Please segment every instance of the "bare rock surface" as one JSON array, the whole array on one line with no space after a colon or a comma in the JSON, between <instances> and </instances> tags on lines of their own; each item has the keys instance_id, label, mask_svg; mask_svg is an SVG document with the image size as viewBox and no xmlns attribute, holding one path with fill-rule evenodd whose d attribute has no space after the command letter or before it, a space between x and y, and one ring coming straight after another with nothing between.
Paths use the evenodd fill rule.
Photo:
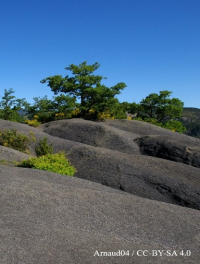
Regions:
<instances>
[{"instance_id":1,"label":"bare rock surface","mask_svg":"<svg viewBox=\"0 0 200 264\"><path fill-rule=\"evenodd\" d=\"M86 264L90 263L95 264L169 263L199 263L200 255L200 168L194 164L198 164L198 157L199 140L176 133L142 122L123 120L108 120L104 122L95 122L78 119L52 122L48 123L36 128L23 124L0 120L0 129L15 129L19 132L28 135L30 131L34 133L37 142L45 137L54 145L54 152L65 150L70 161L77 169L76 177L69 177L40 170L20 168L0 165L0 264ZM4 147L0 147L0 159L11 161L30 157L26 154ZM170 151L171 158L176 156L177 160L167 157L166 151L163 156L158 155L160 146L165 144ZM187 163L184 159L185 146L190 152ZM35 144L31 144L30 151L34 156ZM113 258L110 254L116 254Z\"/></svg>"},{"instance_id":2,"label":"bare rock surface","mask_svg":"<svg viewBox=\"0 0 200 264\"><path fill-rule=\"evenodd\" d=\"M147 136L139 138L135 141L139 144L142 154L148 155L161 158L170 160L183 163L200 168L200 141L198 142L188 142L187 139L181 139L177 140L177 139L172 137L162 136L158 135L160 136Z\"/></svg>"},{"instance_id":3,"label":"bare rock surface","mask_svg":"<svg viewBox=\"0 0 200 264\"><path fill-rule=\"evenodd\" d=\"M200 255L200 229L199 224L200 212L196 210L161 202L149 200L89 181L73 177L68 177L53 173L38 170L0 166L0 206L1 210L0 227L0 258L2 264L39 264L64 264L68 263L85 264L114 263L118 264L147 263L198 263ZM120 252L129 252L129 256L105 257L110 252ZM162 251L163 257L159 256L158 250ZM98 256L102 251L104 256ZM157 252L158 256L151 256ZM185 255L191 252L191 256ZM138 256L143 254L148 256Z\"/></svg>"},{"instance_id":4,"label":"bare rock surface","mask_svg":"<svg viewBox=\"0 0 200 264\"><path fill-rule=\"evenodd\" d=\"M9 147L0 146L0 161L20 161L24 159L28 159L30 156L31 158L31 156L21 152L14 149L8 148Z\"/></svg>"},{"instance_id":5,"label":"bare rock surface","mask_svg":"<svg viewBox=\"0 0 200 264\"><path fill-rule=\"evenodd\" d=\"M159 135L172 137L177 139L178 140L185 140L190 144L196 143L199 144L199 139L185 135L186 134L177 133L167 129L162 128L158 126L153 125L149 123L140 121L132 120L116 120L118 119L112 120L108 120L108 118L105 122L106 125L117 128L121 130L122 130L140 135L142 138L142 136L151 135Z\"/></svg>"},{"instance_id":6,"label":"bare rock surface","mask_svg":"<svg viewBox=\"0 0 200 264\"><path fill-rule=\"evenodd\" d=\"M119 189L138 196L176 204L193 208L200 210L200 170L191 166L166 160L146 156L136 155L132 155L118 152L114 152L106 149L83 146L78 146L71 149L68 153L69 160L74 164L77 169L76 177L98 182L104 185Z\"/></svg>"},{"instance_id":7,"label":"bare rock surface","mask_svg":"<svg viewBox=\"0 0 200 264\"><path fill-rule=\"evenodd\" d=\"M177 137L178 134L152 125L146 130L149 124L144 123L144 128L142 122L136 122L136 128L135 132L133 131L134 125L133 121L123 120L108 120L105 122L97 122L87 121L80 119L51 122L43 125L39 128L35 128L25 125L6 121L0 122L0 126L9 128L13 127L19 131L27 134L31 131L34 132L37 141L42 138L47 137L49 142L53 144L54 148L54 152L65 150L70 161L77 169L76 177L92 181L142 197L154 200L175 204L200 210L200 169L178 162L171 161L155 157L151 157L140 154L139 148L137 140L144 137L145 130L151 134L156 133L164 133L163 137ZM182 146L181 144L186 143L191 146L196 140L184 135L180 135L180 140L176 142L176 146ZM122 124L122 128L115 128L116 124ZM34 152L34 146L33 144L30 151ZM129 128L130 132L126 132L125 128ZM130 143L130 150L134 153L130 153L128 147ZM139 133L141 125L141 136ZM159 137L155 135L152 137Z\"/></svg>"},{"instance_id":8,"label":"bare rock surface","mask_svg":"<svg viewBox=\"0 0 200 264\"><path fill-rule=\"evenodd\" d=\"M169 130L143 122L131 120L106 120L106 124L113 127L129 132L136 133L140 135L135 141L140 147L142 155L143 154L161 158L183 163L196 167L200 167L200 139L195 138L182 134L173 132Z\"/></svg>"},{"instance_id":9,"label":"bare rock surface","mask_svg":"<svg viewBox=\"0 0 200 264\"><path fill-rule=\"evenodd\" d=\"M41 129L48 134L54 136L61 138L67 139L73 141L83 143L92 146L104 148L124 152L126 153L139 154L140 152L138 145L133 141L140 135L120 130L114 127L107 126L104 122L94 122L81 119L71 119L69 120L61 120L48 123L41 125L40 128Z\"/></svg>"},{"instance_id":10,"label":"bare rock surface","mask_svg":"<svg viewBox=\"0 0 200 264\"><path fill-rule=\"evenodd\" d=\"M39 128L50 135L89 145L118 151L131 154L143 154L188 164L196 167L200 167L200 140L178 133L173 132L144 122L125 120L106 120L106 122L95 122L78 119L74 119L70 120L63 120L52 122L45 124Z\"/></svg>"}]
</instances>

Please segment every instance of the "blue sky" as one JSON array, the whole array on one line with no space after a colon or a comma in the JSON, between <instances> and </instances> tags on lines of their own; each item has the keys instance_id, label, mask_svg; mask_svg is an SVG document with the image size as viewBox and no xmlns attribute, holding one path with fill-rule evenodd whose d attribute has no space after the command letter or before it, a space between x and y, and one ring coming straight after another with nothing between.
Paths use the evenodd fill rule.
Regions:
<instances>
[{"instance_id":1,"label":"blue sky","mask_svg":"<svg viewBox=\"0 0 200 264\"><path fill-rule=\"evenodd\" d=\"M162 90L168 90L173 92L172 96L180 99L184 102L186 107L195 107L200 108L200 47L200 0L53 0L1 0L0 5L1 14L0 24L0 96L2 96L5 89L13 88L17 98L26 98L28 102L33 102L32 98L47 95L51 98L53 94L48 86L39 82L46 77L58 74L65 76L69 73L64 68L71 64L77 64L87 61L89 65L99 61L101 67L95 72L108 78L103 83L110 87L119 82L125 82L127 87L118 98L121 102L125 101L138 103L150 93L157 93Z\"/></svg>"}]
</instances>

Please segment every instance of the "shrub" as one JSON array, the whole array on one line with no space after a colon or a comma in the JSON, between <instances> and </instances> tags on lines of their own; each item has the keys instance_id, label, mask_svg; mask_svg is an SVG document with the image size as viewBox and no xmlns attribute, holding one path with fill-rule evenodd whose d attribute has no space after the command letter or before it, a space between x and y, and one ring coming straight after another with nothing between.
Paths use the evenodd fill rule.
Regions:
<instances>
[{"instance_id":1,"label":"shrub","mask_svg":"<svg viewBox=\"0 0 200 264\"><path fill-rule=\"evenodd\" d=\"M145 118L143 119L139 117L137 117L133 119L136 120L141 121L149 123L162 127L166 129L172 130L173 132L177 132L182 133L186 131L186 129L183 125L182 122L175 120L171 120L164 123L159 123L156 119L152 118Z\"/></svg>"},{"instance_id":2,"label":"shrub","mask_svg":"<svg viewBox=\"0 0 200 264\"><path fill-rule=\"evenodd\" d=\"M107 119L113 119L115 118L113 114L108 111L110 110L106 110L103 112L99 112L94 109L90 109L86 115L85 116L86 119L92 119L101 121L105 121Z\"/></svg>"},{"instance_id":3,"label":"shrub","mask_svg":"<svg viewBox=\"0 0 200 264\"><path fill-rule=\"evenodd\" d=\"M144 123L144 120L140 117L134 117L133 120L139 121L143 121Z\"/></svg>"},{"instance_id":4,"label":"shrub","mask_svg":"<svg viewBox=\"0 0 200 264\"><path fill-rule=\"evenodd\" d=\"M25 120L25 124L26 123L31 126L36 127L37 127L42 123L38 121L38 116L36 115L34 115L34 119L30 120Z\"/></svg>"},{"instance_id":5,"label":"shrub","mask_svg":"<svg viewBox=\"0 0 200 264\"><path fill-rule=\"evenodd\" d=\"M20 115L17 111L18 110L14 110L9 108L6 109L5 107L4 109L0 109L0 119L8 120L14 122L18 122L23 123L25 119L24 118L24 117Z\"/></svg>"},{"instance_id":6,"label":"shrub","mask_svg":"<svg viewBox=\"0 0 200 264\"><path fill-rule=\"evenodd\" d=\"M25 123L29 125L34 127L38 127L41 123L35 119L31 120L25 120Z\"/></svg>"},{"instance_id":7,"label":"shrub","mask_svg":"<svg viewBox=\"0 0 200 264\"><path fill-rule=\"evenodd\" d=\"M55 120L55 115L53 111L46 111L42 112L38 112L38 122L43 123L50 122Z\"/></svg>"},{"instance_id":8,"label":"shrub","mask_svg":"<svg viewBox=\"0 0 200 264\"><path fill-rule=\"evenodd\" d=\"M172 130L172 131L182 133L186 131L186 129L183 125L182 122L176 120L172 120L167 122L163 125L161 126L164 127L164 128Z\"/></svg>"},{"instance_id":9,"label":"shrub","mask_svg":"<svg viewBox=\"0 0 200 264\"><path fill-rule=\"evenodd\" d=\"M65 114L61 112L62 113L57 112L59 113L55 113L55 120L65 119L63 118L65 118Z\"/></svg>"},{"instance_id":10,"label":"shrub","mask_svg":"<svg viewBox=\"0 0 200 264\"><path fill-rule=\"evenodd\" d=\"M29 132L30 135L29 136L19 133L14 129L10 130L0 130L0 145L7 147L9 147L25 153L28 153L29 151L29 147L35 140L34 134L33 132Z\"/></svg>"},{"instance_id":11,"label":"shrub","mask_svg":"<svg viewBox=\"0 0 200 264\"><path fill-rule=\"evenodd\" d=\"M72 166L70 164L67 158L66 157L64 152L58 152L60 153L53 154L49 154L38 157L28 158L30 159L21 161L18 165L18 167L23 167L37 169L53 172L65 175L72 176L73 176L76 171L76 169Z\"/></svg>"},{"instance_id":12,"label":"shrub","mask_svg":"<svg viewBox=\"0 0 200 264\"><path fill-rule=\"evenodd\" d=\"M104 112L99 112L97 116L97 119L103 121L106 119L114 119L114 116L107 110Z\"/></svg>"},{"instance_id":13,"label":"shrub","mask_svg":"<svg viewBox=\"0 0 200 264\"><path fill-rule=\"evenodd\" d=\"M38 145L36 145L35 150L37 157L44 155L51 154L53 153L53 148L52 144L48 144L46 136L45 138L39 141Z\"/></svg>"},{"instance_id":14,"label":"shrub","mask_svg":"<svg viewBox=\"0 0 200 264\"><path fill-rule=\"evenodd\" d=\"M71 115L72 113L72 117L76 117L80 115L81 114L81 110L79 108L75 108L72 112Z\"/></svg>"}]
</instances>

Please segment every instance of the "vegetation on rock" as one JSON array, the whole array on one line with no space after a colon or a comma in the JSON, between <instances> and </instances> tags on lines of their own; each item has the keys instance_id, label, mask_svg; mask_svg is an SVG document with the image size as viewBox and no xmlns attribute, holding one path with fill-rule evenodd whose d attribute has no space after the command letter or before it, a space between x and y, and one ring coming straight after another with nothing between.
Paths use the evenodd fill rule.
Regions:
<instances>
[{"instance_id":1,"label":"vegetation on rock","mask_svg":"<svg viewBox=\"0 0 200 264\"><path fill-rule=\"evenodd\" d=\"M168 91L164 90L166 91L160 91L159 94L154 93L150 94L137 105L133 105L132 107L132 111L136 111L137 115L137 117L133 118L136 120L143 121L160 126L173 131L179 132L183 133L185 129L182 123L177 119L180 119L182 115L183 107L184 103L182 102L177 98L170 98L172 92Z\"/></svg>"},{"instance_id":2,"label":"vegetation on rock","mask_svg":"<svg viewBox=\"0 0 200 264\"><path fill-rule=\"evenodd\" d=\"M66 157L66 154L63 152L58 152L60 153L53 154L49 154L37 157L29 158L28 160L24 160L19 163L18 166L19 167L31 168L36 169L44 170L70 176L73 176L76 171L76 169L71 165Z\"/></svg>"},{"instance_id":3,"label":"vegetation on rock","mask_svg":"<svg viewBox=\"0 0 200 264\"><path fill-rule=\"evenodd\" d=\"M37 145L36 144L35 150L37 157L29 158L28 160L24 160L18 163L13 161L9 162L2 160L1 159L0 164L7 165L13 165L17 164L17 166L22 167L39 169L58 173L70 176L73 176L76 170L73 166L72 167L66 157L66 155L64 152L60 152L53 155L53 146L47 142L47 137L41 139ZM29 153L29 147L35 140L34 133L30 132L29 136L19 133L14 129L10 130L0 130L0 145L14 149L25 153Z\"/></svg>"},{"instance_id":4,"label":"vegetation on rock","mask_svg":"<svg viewBox=\"0 0 200 264\"><path fill-rule=\"evenodd\" d=\"M1 130L0 133L0 145L7 147L13 148L14 149L25 153L29 153L29 147L35 140L34 133L30 132L29 136L19 133L14 129L10 130Z\"/></svg>"},{"instance_id":5,"label":"vegetation on rock","mask_svg":"<svg viewBox=\"0 0 200 264\"><path fill-rule=\"evenodd\" d=\"M53 152L53 146L52 144L48 144L46 136L45 138L41 139L37 145L36 144L35 150L37 157L45 155L52 154Z\"/></svg>"}]
</instances>

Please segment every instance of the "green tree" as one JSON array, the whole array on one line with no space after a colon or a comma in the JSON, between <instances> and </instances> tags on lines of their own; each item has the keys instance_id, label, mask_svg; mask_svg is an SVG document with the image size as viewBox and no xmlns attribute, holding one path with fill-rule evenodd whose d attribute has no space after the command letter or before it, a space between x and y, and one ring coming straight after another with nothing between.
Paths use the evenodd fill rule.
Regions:
<instances>
[{"instance_id":1,"label":"green tree","mask_svg":"<svg viewBox=\"0 0 200 264\"><path fill-rule=\"evenodd\" d=\"M55 96L51 99L49 99L46 95L42 98L38 97L32 98L34 99L34 103L28 108L28 115L29 119L33 119L35 115L36 116L37 116L38 121L43 123L47 122L52 121L54 120L57 113L61 113L63 114L63 118L67 118L70 117L71 113L77 106L77 104L75 104L75 98L71 97L68 95L60 94L59 96Z\"/></svg>"},{"instance_id":2,"label":"green tree","mask_svg":"<svg viewBox=\"0 0 200 264\"><path fill-rule=\"evenodd\" d=\"M55 94L62 93L67 94L73 98L80 100L80 110L82 116L86 115L91 109L93 109L98 112L104 111L111 107L114 104L116 104L116 100L113 100L115 96L121 92L126 86L125 83L119 83L114 86L109 88L102 84L101 85L102 79L107 79L99 75L92 74L101 66L97 62L92 65L87 65L86 61L78 65L72 64L65 68L67 70L72 72L72 76L63 77L59 75L48 77L42 80L41 83L47 83L47 84Z\"/></svg>"},{"instance_id":3,"label":"green tree","mask_svg":"<svg viewBox=\"0 0 200 264\"><path fill-rule=\"evenodd\" d=\"M123 102L122 101L121 105L125 112L131 113L132 114L136 114L138 113L138 109L139 105L134 102L133 103Z\"/></svg>"},{"instance_id":4,"label":"green tree","mask_svg":"<svg viewBox=\"0 0 200 264\"><path fill-rule=\"evenodd\" d=\"M182 123L182 122L178 120L180 119L182 115L183 107L184 103L179 100L178 98L174 98L170 99L172 92L168 91L164 90L166 91L160 91L160 93L159 94L153 93L149 95L144 99L141 101L138 107L138 114L136 119L139 120L143 120L150 123L181 133L185 131L185 128Z\"/></svg>"},{"instance_id":5,"label":"green tree","mask_svg":"<svg viewBox=\"0 0 200 264\"><path fill-rule=\"evenodd\" d=\"M45 96L41 98L39 97L33 97L34 103L28 107L28 118L33 120L34 116L38 116L38 121L43 123L45 122L52 121L54 116L53 108L52 104L52 100L50 99L45 95Z\"/></svg>"},{"instance_id":6,"label":"green tree","mask_svg":"<svg viewBox=\"0 0 200 264\"><path fill-rule=\"evenodd\" d=\"M61 94L58 96L53 97L53 101L52 102L53 108L55 112L55 114L58 113L62 113L64 118L70 118L72 114L72 111L80 105L76 103L76 98L72 97L71 97L68 95Z\"/></svg>"},{"instance_id":7,"label":"green tree","mask_svg":"<svg viewBox=\"0 0 200 264\"><path fill-rule=\"evenodd\" d=\"M19 114L19 110L21 110L25 112L28 105L28 104L24 98L22 99L16 99L16 97L12 94L14 94L14 90L11 88L7 89L4 90L4 96L3 94L2 99L0 102L0 118L6 120L14 121L19 122L23 122L24 120L23 115L21 115Z\"/></svg>"},{"instance_id":8,"label":"green tree","mask_svg":"<svg viewBox=\"0 0 200 264\"><path fill-rule=\"evenodd\" d=\"M164 123L172 119L176 118L180 118L182 115L183 107L184 103L179 100L178 98L174 98L170 99L172 92L168 91L160 91L160 93L159 94L153 93L149 95L144 99L140 102L139 112L138 116L144 118L152 118L156 120L159 122Z\"/></svg>"},{"instance_id":9,"label":"green tree","mask_svg":"<svg viewBox=\"0 0 200 264\"><path fill-rule=\"evenodd\" d=\"M182 123L183 122L181 122L177 120L172 120L168 121L166 123L162 124L162 128L163 126L164 128L169 129L173 131L181 133L186 132L186 129Z\"/></svg>"}]
</instances>

